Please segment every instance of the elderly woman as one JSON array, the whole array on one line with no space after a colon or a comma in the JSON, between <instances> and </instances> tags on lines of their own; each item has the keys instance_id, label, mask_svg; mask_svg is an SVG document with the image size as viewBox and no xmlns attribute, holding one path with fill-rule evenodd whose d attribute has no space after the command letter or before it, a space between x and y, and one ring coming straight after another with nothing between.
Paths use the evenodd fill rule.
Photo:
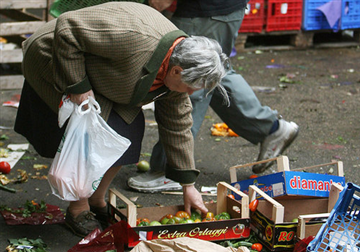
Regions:
<instances>
[{"instance_id":1,"label":"elderly woman","mask_svg":"<svg viewBox=\"0 0 360 252\"><path fill-rule=\"evenodd\" d=\"M26 137L40 155L53 158L65 128L59 129L57 125L58 106L64 93L69 94L73 102L79 104L90 96L95 97L101 107L101 115L114 130L131 141L131 145L125 153L105 174L98 188L90 198L70 202L66 216L66 223L76 235L85 236L100 225L99 221L106 220L106 206L105 195L112 180L122 165L130 164L138 162L144 130L144 118L141 106L155 100L155 115L158 125L160 139L166 151L167 159L166 176L182 184L185 209L189 213L192 207L207 212L200 194L193 185L200 171L195 169L193 150L193 138L190 130L192 125L190 94L199 89L205 89L209 92L215 88L220 88L224 94L225 102L229 102L223 88L219 84L226 71L227 58L216 41L201 37L190 37L178 29L166 18L154 9L142 4L127 2L112 2L66 13L46 24L23 43L24 52L23 69L25 80L14 130Z\"/></svg>"}]
</instances>

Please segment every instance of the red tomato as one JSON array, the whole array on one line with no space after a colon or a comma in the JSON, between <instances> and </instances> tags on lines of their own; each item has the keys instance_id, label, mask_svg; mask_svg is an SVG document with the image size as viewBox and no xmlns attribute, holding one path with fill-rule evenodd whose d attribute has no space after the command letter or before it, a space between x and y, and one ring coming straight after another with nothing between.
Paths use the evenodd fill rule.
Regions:
<instances>
[{"instance_id":1,"label":"red tomato","mask_svg":"<svg viewBox=\"0 0 360 252\"><path fill-rule=\"evenodd\" d=\"M251 247L251 249L256 250L260 252L261 251L263 247L261 243L254 243Z\"/></svg>"},{"instance_id":2,"label":"red tomato","mask_svg":"<svg viewBox=\"0 0 360 252\"><path fill-rule=\"evenodd\" d=\"M201 221L204 222L215 221L217 220L213 217L211 218L205 218Z\"/></svg>"},{"instance_id":3,"label":"red tomato","mask_svg":"<svg viewBox=\"0 0 360 252\"><path fill-rule=\"evenodd\" d=\"M255 212L258 206L259 202L257 199L253 200L249 205L249 207L250 211Z\"/></svg>"},{"instance_id":4,"label":"red tomato","mask_svg":"<svg viewBox=\"0 0 360 252\"><path fill-rule=\"evenodd\" d=\"M175 216L183 219L190 219L190 215L185 211L178 211Z\"/></svg>"},{"instance_id":5,"label":"red tomato","mask_svg":"<svg viewBox=\"0 0 360 252\"><path fill-rule=\"evenodd\" d=\"M3 162L0 162L0 172L5 173L3 174L7 174L10 173L11 169L11 167L9 163L5 161L1 161Z\"/></svg>"}]
</instances>

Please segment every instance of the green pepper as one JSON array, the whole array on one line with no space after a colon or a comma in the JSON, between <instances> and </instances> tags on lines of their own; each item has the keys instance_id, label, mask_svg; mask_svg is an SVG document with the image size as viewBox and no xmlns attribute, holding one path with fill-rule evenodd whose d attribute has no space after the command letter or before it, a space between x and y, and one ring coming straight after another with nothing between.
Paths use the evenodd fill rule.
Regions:
<instances>
[{"instance_id":1,"label":"green pepper","mask_svg":"<svg viewBox=\"0 0 360 252\"><path fill-rule=\"evenodd\" d=\"M137 226L149 226L149 223L145 221L141 221Z\"/></svg>"},{"instance_id":2,"label":"green pepper","mask_svg":"<svg viewBox=\"0 0 360 252\"><path fill-rule=\"evenodd\" d=\"M234 242L233 247L237 248L241 246L250 247L254 244L249 242L244 241L240 241L235 243Z\"/></svg>"}]
</instances>

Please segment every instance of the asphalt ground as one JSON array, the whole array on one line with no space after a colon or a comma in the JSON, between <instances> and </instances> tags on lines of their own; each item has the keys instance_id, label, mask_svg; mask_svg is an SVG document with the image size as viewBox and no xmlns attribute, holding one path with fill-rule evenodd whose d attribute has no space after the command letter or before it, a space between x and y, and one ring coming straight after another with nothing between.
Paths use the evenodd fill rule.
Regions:
<instances>
[{"instance_id":1,"label":"asphalt ground","mask_svg":"<svg viewBox=\"0 0 360 252\"><path fill-rule=\"evenodd\" d=\"M289 158L292 169L327 163L333 160L343 161L346 182L360 183L360 125L359 107L360 95L360 50L357 46L350 48L338 48L280 51L259 51L239 53L232 59L234 67L253 86L260 101L276 110L287 120L296 122L300 127L300 135L285 153ZM195 143L195 156L197 169L202 171L195 186L200 190L202 186L215 186L220 180L230 183L229 168L235 165L245 164L256 161L259 149L259 145L254 145L239 137L215 137L210 134L212 124L222 122L210 108ZM52 195L47 179L38 179L43 175L47 175L48 169L39 170L37 174L33 167L37 164L50 166L52 160L40 157L30 146L23 157L16 165L8 176L10 178L16 177L20 168L29 174L36 175L36 179L30 176L26 182L8 185L17 190L16 194L0 190L0 204L15 208L21 206L28 200L38 202L44 201L48 204L59 206L64 212L68 204ZM4 219L0 216L0 251L5 251L5 247L9 244L8 239L17 239L25 237L31 239L41 238L53 252L66 251L78 243L80 238L72 234L63 224L45 225L6 225ZM122 167L111 185L129 198L136 199L136 203L144 206L173 205L182 204L182 196L158 193L152 194L137 193L128 188L126 182L129 177L140 174L134 165ZM0 106L1 127L0 132L4 149L9 144L17 144L26 143L26 139L16 133L12 129L16 115L16 108ZM157 141L157 127L153 123L155 119L151 110L145 110L146 120L146 130L143 142L141 159L148 160L152 147ZM12 99L14 95L20 94L21 90L1 90L0 97L1 104ZM238 171L238 180L247 179L252 173L250 168L245 168ZM276 166L265 172L266 175L275 171ZM215 198L210 196L204 196L204 200L208 201Z\"/></svg>"}]
</instances>

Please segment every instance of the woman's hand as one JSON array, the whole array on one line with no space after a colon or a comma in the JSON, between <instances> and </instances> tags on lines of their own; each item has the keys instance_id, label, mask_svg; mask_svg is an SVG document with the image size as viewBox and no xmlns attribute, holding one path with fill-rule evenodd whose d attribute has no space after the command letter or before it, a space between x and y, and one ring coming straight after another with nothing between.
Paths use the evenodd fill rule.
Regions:
<instances>
[{"instance_id":1,"label":"woman's hand","mask_svg":"<svg viewBox=\"0 0 360 252\"><path fill-rule=\"evenodd\" d=\"M83 101L87 100L90 95L91 97L95 98L94 94L92 90L89 91L81 94L70 94L70 100L74 103L80 105Z\"/></svg>"},{"instance_id":2,"label":"woman's hand","mask_svg":"<svg viewBox=\"0 0 360 252\"><path fill-rule=\"evenodd\" d=\"M208 210L205 206L201 195L197 190L194 185L191 185L187 186L183 186L183 190L184 204L185 208L184 210L190 214L191 212L191 208L199 209L203 214L205 214L209 211Z\"/></svg>"}]
</instances>

